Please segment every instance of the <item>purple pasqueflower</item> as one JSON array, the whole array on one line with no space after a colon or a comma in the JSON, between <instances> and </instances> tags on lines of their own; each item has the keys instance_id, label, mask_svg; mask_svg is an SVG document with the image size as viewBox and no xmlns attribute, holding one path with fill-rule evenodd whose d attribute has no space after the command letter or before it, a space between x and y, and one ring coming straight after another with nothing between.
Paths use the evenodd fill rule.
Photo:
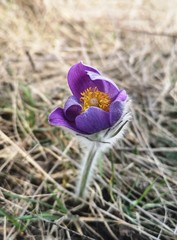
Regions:
<instances>
[{"instance_id":1,"label":"purple pasqueflower","mask_svg":"<svg viewBox=\"0 0 177 240\"><path fill-rule=\"evenodd\" d=\"M56 126L62 126L70 129L78 133L87 135L97 133L101 131L109 128L119 121L122 116L124 110L124 106L126 101L128 97L125 90L121 90L117 87L113 81L101 75L99 71L92 67L84 64L81 62L76 64L71 67L68 73L68 84L70 88L73 95L69 97L65 103L64 108L57 107L50 113L49 118L49 123Z\"/></svg>"}]
</instances>

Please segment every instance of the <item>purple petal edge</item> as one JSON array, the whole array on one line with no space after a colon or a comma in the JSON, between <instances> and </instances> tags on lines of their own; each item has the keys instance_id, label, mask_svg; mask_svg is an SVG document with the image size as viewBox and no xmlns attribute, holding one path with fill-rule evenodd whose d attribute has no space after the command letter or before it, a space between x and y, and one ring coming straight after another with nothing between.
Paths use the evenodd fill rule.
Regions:
<instances>
[{"instance_id":1,"label":"purple petal edge","mask_svg":"<svg viewBox=\"0 0 177 240\"><path fill-rule=\"evenodd\" d=\"M128 96L125 90L121 90L118 95L116 99L116 100L123 101L127 100Z\"/></svg>"},{"instance_id":2,"label":"purple petal edge","mask_svg":"<svg viewBox=\"0 0 177 240\"><path fill-rule=\"evenodd\" d=\"M82 109L82 108L81 104L80 104L75 96L70 96L67 100L64 107L64 111L66 119L70 121L74 121L77 115L79 115Z\"/></svg>"},{"instance_id":3,"label":"purple petal edge","mask_svg":"<svg viewBox=\"0 0 177 240\"><path fill-rule=\"evenodd\" d=\"M52 125L56 126L60 126L68 128L74 131L75 132L83 134L86 132L81 131L78 129L77 128L74 122L72 122L68 121L65 117L64 110L61 108L57 108L53 110L50 114L48 118L48 122Z\"/></svg>"},{"instance_id":4,"label":"purple petal edge","mask_svg":"<svg viewBox=\"0 0 177 240\"><path fill-rule=\"evenodd\" d=\"M123 113L124 104L120 101L114 101L110 106L110 110L109 114L110 112L109 118L110 116L110 123L112 127L121 117Z\"/></svg>"}]
</instances>

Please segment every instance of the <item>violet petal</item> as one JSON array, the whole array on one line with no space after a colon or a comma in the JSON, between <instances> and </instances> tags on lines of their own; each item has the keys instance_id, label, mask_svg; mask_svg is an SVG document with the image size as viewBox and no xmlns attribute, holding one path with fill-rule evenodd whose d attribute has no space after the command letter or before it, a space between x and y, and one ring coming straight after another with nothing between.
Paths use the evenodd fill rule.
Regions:
<instances>
[{"instance_id":1,"label":"violet petal","mask_svg":"<svg viewBox=\"0 0 177 240\"><path fill-rule=\"evenodd\" d=\"M77 128L81 131L91 134L98 132L102 130L110 127L109 118L109 112L106 112L99 108L95 107L89 107L85 112L76 117L75 121L76 123Z\"/></svg>"},{"instance_id":2,"label":"violet petal","mask_svg":"<svg viewBox=\"0 0 177 240\"><path fill-rule=\"evenodd\" d=\"M81 133L85 133L82 131L78 130L74 122L72 122L68 121L65 117L64 110L61 108L57 108L53 110L50 114L48 120L51 125L58 126L62 126L70 129L76 132Z\"/></svg>"},{"instance_id":3,"label":"violet petal","mask_svg":"<svg viewBox=\"0 0 177 240\"><path fill-rule=\"evenodd\" d=\"M64 108L65 118L66 116L67 120L72 121L74 121L77 115L79 115L82 109L82 108L81 104L80 104L75 96L70 96L66 102Z\"/></svg>"},{"instance_id":4,"label":"violet petal","mask_svg":"<svg viewBox=\"0 0 177 240\"><path fill-rule=\"evenodd\" d=\"M87 71L87 73L90 78L94 83L98 89L99 91L104 92L108 94L112 101L117 97L120 92L119 88L116 85L113 81L103 76L96 73L95 72Z\"/></svg>"},{"instance_id":5,"label":"violet petal","mask_svg":"<svg viewBox=\"0 0 177 240\"><path fill-rule=\"evenodd\" d=\"M90 71L99 74L99 73L95 68L86 65L81 62L76 64L71 67L68 73L68 83L71 90L74 96L79 100L81 96L81 93L85 91L87 88L91 87L95 87L95 85L88 75L87 76L87 71Z\"/></svg>"},{"instance_id":6,"label":"violet petal","mask_svg":"<svg viewBox=\"0 0 177 240\"><path fill-rule=\"evenodd\" d=\"M121 101L125 101L126 100L128 96L125 90L121 90L118 95L116 99L117 100Z\"/></svg>"},{"instance_id":7,"label":"violet petal","mask_svg":"<svg viewBox=\"0 0 177 240\"><path fill-rule=\"evenodd\" d=\"M110 123L112 127L121 117L123 113L123 103L120 101L113 101L115 102L111 103L110 108L110 112L109 110L110 116Z\"/></svg>"}]
</instances>

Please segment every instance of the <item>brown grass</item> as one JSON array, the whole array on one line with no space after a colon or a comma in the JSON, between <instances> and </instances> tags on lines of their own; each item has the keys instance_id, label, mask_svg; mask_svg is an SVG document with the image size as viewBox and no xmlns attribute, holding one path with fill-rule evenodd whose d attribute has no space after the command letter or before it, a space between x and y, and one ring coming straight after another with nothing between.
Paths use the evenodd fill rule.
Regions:
<instances>
[{"instance_id":1,"label":"brown grass","mask_svg":"<svg viewBox=\"0 0 177 240\"><path fill-rule=\"evenodd\" d=\"M176 1L147 1L143 0L135 1L81 1L17 0L15 1L1 1L0 6L0 160L0 239L82 239L111 239L130 240L159 239L164 240L175 239L177 232L177 118L176 102L177 96L176 84L177 74L177 51L176 46L177 28ZM120 88L125 88L132 99L132 107L133 121L125 137L110 153L106 154L99 165L96 178L90 189L90 198L86 200L76 200L74 193L74 187L80 162L81 151L75 138L59 128L48 126L47 117L54 106L62 106L66 98L70 95L66 79L67 72L70 66L81 60L97 68L116 82Z\"/></svg>"}]
</instances>

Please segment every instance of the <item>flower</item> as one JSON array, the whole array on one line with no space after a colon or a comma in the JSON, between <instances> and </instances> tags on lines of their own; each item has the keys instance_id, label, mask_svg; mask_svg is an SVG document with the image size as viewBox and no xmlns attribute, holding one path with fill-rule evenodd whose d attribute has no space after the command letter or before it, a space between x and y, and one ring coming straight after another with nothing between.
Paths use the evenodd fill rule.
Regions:
<instances>
[{"instance_id":1,"label":"flower","mask_svg":"<svg viewBox=\"0 0 177 240\"><path fill-rule=\"evenodd\" d=\"M84 64L81 62L76 64L71 67L68 73L68 84L70 88L73 95L69 97L65 103L64 108L56 107L50 114L48 119L50 124L57 126L61 126L73 130L73 131L82 135L89 135L101 132L103 130L112 128L122 118L127 100L128 100L128 96L125 90L120 90L113 81L103 76L99 71L92 67Z\"/></svg>"},{"instance_id":2,"label":"flower","mask_svg":"<svg viewBox=\"0 0 177 240\"><path fill-rule=\"evenodd\" d=\"M50 114L48 119L50 124L57 126L62 126L71 130L74 131L84 147L85 153L82 160L76 191L77 196L82 197L86 197L88 187L93 177L94 168L101 153L107 151L117 140L121 138L129 120L132 118L129 109L129 102L130 102L125 90L120 90L113 81L101 75L99 71L92 67L79 62L71 67L68 73L68 84L73 95L69 97L65 103L64 108L56 107Z\"/></svg>"}]
</instances>

